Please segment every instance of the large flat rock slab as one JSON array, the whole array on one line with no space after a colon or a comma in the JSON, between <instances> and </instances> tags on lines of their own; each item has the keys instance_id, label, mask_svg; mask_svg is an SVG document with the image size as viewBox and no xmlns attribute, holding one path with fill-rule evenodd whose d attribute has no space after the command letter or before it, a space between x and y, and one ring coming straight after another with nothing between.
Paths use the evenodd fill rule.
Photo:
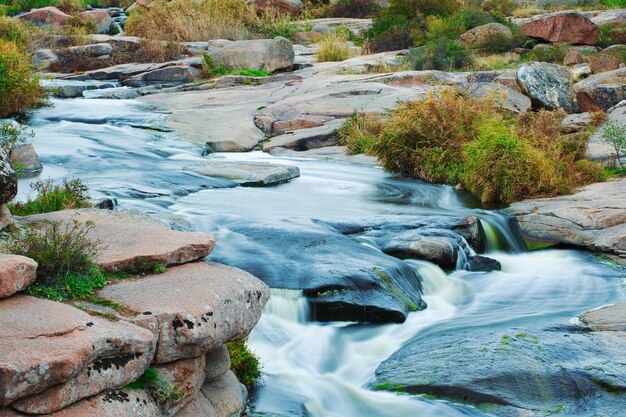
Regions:
<instances>
[{"instance_id":1,"label":"large flat rock slab","mask_svg":"<svg viewBox=\"0 0 626 417\"><path fill-rule=\"evenodd\" d=\"M27 296L15 296L0 302L0 405L6 405L25 397L40 393L46 398L46 389L66 391L52 400L64 406L83 397L98 394L102 389L121 386L140 376L148 365L154 351L155 341L151 332L129 323L109 321L91 316L69 305ZM142 364L134 364L127 373L124 369L128 363L141 358ZM48 403L40 402L37 407L48 407ZM88 371L90 375L88 384L85 378Z\"/></svg>"},{"instance_id":2,"label":"large flat rock slab","mask_svg":"<svg viewBox=\"0 0 626 417\"><path fill-rule=\"evenodd\" d=\"M24 256L0 254L0 298L5 298L25 289L36 280L37 263L33 260Z\"/></svg>"},{"instance_id":3,"label":"large flat rock slab","mask_svg":"<svg viewBox=\"0 0 626 417\"><path fill-rule=\"evenodd\" d=\"M263 150L267 152L271 151L276 148L284 148L299 151L303 151L331 146L335 146L339 144L339 139L336 131L341 127L345 119L339 119L320 126L305 128L285 133L274 137L268 142L263 145Z\"/></svg>"},{"instance_id":4,"label":"large flat rock slab","mask_svg":"<svg viewBox=\"0 0 626 417\"><path fill-rule=\"evenodd\" d=\"M182 232L173 230L165 224L144 215L128 212L117 212L106 210L86 209L84 210L69 210L30 216L21 219L21 224L40 224L45 227L45 221L57 221L68 224L75 220L82 223L93 222L93 228L87 233L90 239L102 242L94 260L97 265L106 271L131 271L148 269L157 262L166 265L180 264L204 258L210 253L216 243L213 235L200 232Z\"/></svg>"},{"instance_id":5,"label":"large flat rock slab","mask_svg":"<svg viewBox=\"0 0 626 417\"><path fill-rule=\"evenodd\" d=\"M618 259L626 263L626 179L618 179L594 184L579 189L575 194L550 198L528 200L512 204L507 211L515 217L524 235L532 241L558 243L576 246L593 251L617 255Z\"/></svg>"},{"instance_id":6,"label":"large flat rock slab","mask_svg":"<svg viewBox=\"0 0 626 417\"><path fill-rule=\"evenodd\" d=\"M157 334L159 339L154 363L165 363L180 359L198 356L219 347L228 341L242 338L248 334L260 319L262 309L269 297L269 288L252 275L239 269L219 264L199 262L171 268L165 273L132 280L128 280L106 287L98 292L98 296L115 302L129 309L140 313L138 317L128 319L137 324L145 326Z\"/></svg>"},{"instance_id":7,"label":"large flat rock slab","mask_svg":"<svg viewBox=\"0 0 626 417\"><path fill-rule=\"evenodd\" d=\"M213 161L186 167L183 169L212 177L224 178L237 183L243 186L267 186L279 184L286 182L300 176L300 171L298 167L290 165L280 165L262 162L226 161L219 161L211 160Z\"/></svg>"},{"instance_id":8,"label":"large flat rock slab","mask_svg":"<svg viewBox=\"0 0 626 417\"><path fill-rule=\"evenodd\" d=\"M621 303L605 307L585 313L581 318L581 321L589 325L593 331L605 331L626 332L626 303Z\"/></svg>"}]
</instances>

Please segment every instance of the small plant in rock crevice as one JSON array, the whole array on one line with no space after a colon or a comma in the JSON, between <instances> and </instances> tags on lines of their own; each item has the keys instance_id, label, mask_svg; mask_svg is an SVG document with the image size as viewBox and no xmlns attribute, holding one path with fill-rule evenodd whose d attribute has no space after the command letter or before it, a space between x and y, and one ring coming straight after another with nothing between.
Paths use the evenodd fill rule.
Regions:
<instances>
[{"instance_id":1,"label":"small plant in rock crevice","mask_svg":"<svg viewBox=\"0 0 626 417\"><path fill-rule=\"evenodd\" d=\"M231 369L237 377L237 379L249 389L253 386L256 381L261 377L261 365L259 360L249 348L245 340L241 340L239 341L232 341L227 343L227 347L230 355L231 363Z\"/></svg>"},{"instance_id":2,"label":"small plant in rock crevice","mask_svg":"<svg viewBox=\"0 0 626 417\"><path fill-rule=\"evenodd\" d=\"M148 368L139 379L125 386L125 390L146 389L159 405L164 405L170 402L175 402L180 400L185 396L185 391L167 378L160 374L158 370L154 368Z\"/></svg>"}]
</instances>

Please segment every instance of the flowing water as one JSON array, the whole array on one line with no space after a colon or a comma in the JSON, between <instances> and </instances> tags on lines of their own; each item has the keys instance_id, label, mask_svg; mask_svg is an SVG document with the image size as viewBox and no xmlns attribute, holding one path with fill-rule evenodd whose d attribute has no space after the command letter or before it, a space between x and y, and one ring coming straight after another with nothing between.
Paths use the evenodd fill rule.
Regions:
<instances>
[{"instance_id":1,"label":"flowing water","mask_svg":"<svg viewBox=\"0 0 626 417\"><path fill-rule=\"evenodd\" d=\"M244 222L288 222L306 226L314 219L342 220L379 215L416 216L478 215L485 229L488 255L502 262L502 272L474 273L459 270L448 274L428 262L408 261L422 278L427 310L411 313L404 324L362 325L351 323L317 323L308 321L309 315L301 290L274 290L261 320L250 336L250 343L264 365L263 383L254 398L254 410L261 415L339 417L396 416L486 416L473 407L415 396L376 391L372 381L376 366L414 337L434 337L444 331L478 327L511 328L526 325L569 324L584 311L617 301L622 296L616 272L585 254L564 249L527 253L504 215L479 209L475 201L451 188L391 176L374 167L300 159L280 159L259 153L215 155L211 157L238 160L268 160L281 164L295 164L301 168L301 178L272 188L242 188L224 180L208 178L182 171L183 166L205 160L201 147L185 143L163 129L163 116L132 100L53 100L54 107L37 110L29 122L36 132L35 145L45 167L39 178L79 177L91 186L93 196L116 198L121 208L142 210L184 220L196 229L215 233L218 238L217 253L238 253L237 240L228 225ZM20 198L27 197L30 178L20 180Z\"/></svg>"}]
</instances>

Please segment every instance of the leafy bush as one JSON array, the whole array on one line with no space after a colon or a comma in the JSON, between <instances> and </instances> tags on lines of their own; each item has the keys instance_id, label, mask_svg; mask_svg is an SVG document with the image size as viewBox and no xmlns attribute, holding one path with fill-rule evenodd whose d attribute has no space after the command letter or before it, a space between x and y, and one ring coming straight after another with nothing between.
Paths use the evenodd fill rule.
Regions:
<instances>
[{"instance_id":1,"label":"leafy bush","mask_svg":"<svg viewBox=\"0 0 626 417\"><path fill-rule=\"evenodd\" d=\"M614 122L608 122L604 127L602 136L604 141L611 145L613 148L616 162L622 169L625 168L624 161L622 161L622 157L626 152L626 124L621 124Z\"/></svg>"},{"instance_id":2,"label":"leafy bush","mask_svg":"<svg viewBox=\"0 0 626 417\"><path fill-rule=\"evenodd\" d=\"M347 145L349 151L353 154L370 153L374 146L382 128L382 121L379 116L368 114L355 112L350 117L342 126L337 133L342 144Z\"/></svg>"},{"instance_id":3,"label":"leafy bush","mask_svg":"<svg viewBox=\"0 0 626 417\"><path fill-rule=\"evenodd\" d=\"M598 45L602 47L607 47L613 45L626 43L626 24L604 24L599 26L599 36Z\"/></svg>"},{"instance_id":4,"label":"leafy bush","mask_svg":"<svg viewBox=\"0 0 626 417\"><path fill-rule=\"evenodd\" d=\"M416 70L438 70L449 71L461 69L467 69L472 65L472 60L469 51L459 45L456 41L452 41L441 37L440 39L432 41L422 47L412 49L407 59L410 67Z\"/></svg>"},{"instance_id":5,"label":"leafy bush","mask_svg":"<svg viewBox=\"0 0 626 417\"><path fill-rule=\"evenodd\" d=\"M372 0L340 0L333 4L332 4L328 12L328 16L333 17L358 18L368 18L376 14L380 10L380 6Z\"/></svg>"},{"instance_id":6,"label":"leafy bush","mask_svg":"<svg viewBox=\"0 0 626 417\"><path fill-rule=\"evenodd\" d=\"M13 43L18 47L23 50L26 48L31 32L36 29L19 19L11 18L0 16L0 40Z\"/></svg>"},{"instance_id":7,"label":"leafy bush","mask_svg":"<svg viewBox=\"0 0 626 417\"><path fill-rule=\"evenodd\" d=\"M500 15L501 16L508 16L512 14L518 7L518 3L513 0L484 0L481 5L482 10Z\"/></svg>"},{"instance_id":8,"label":"leafy bush","mask_svg":"<svg viewBox=\"0 0 626 417\"><path fill-rule=\"evenodd\" d=\"M105 285L105 278L91 260L99 248L100 242L89 239L87 234L94 227L92 223L82 223L75 220L65 225L60 222L46 221L39 225L16 230L10 234L8 242L3 249L7 252L32 258L38 263L36 283L29 288L29 294L59 300L70 298L79 298L87 296Z\"/></svg>"},{"instance_id":9,"label":"leafy bush","mask_svg":"<svg viewBox=\"0 0 626 417\"><path fill-rule=\"evenodd\" d=\"M467 97L452 91L447 91L427 100L401 104L391 113L372 149L386 170L430 181L455 185L460 184L477 195L486 203L507 203L518 199L535 196L548 196L567 192L574 186L602 179L602 170L597 164L577 161L584 137L578 138L579 142L568 148L560 138L560 125L565 113L543 111L536 113L527 113L516 119L497 111L490 99L481 100Z\"/></svg>"},{"instance_id":10,"label":"leafy bush","mask_svg":"<svg viewBox=\"0 0 626 417\"><path fill-rule=\"evenodd\" d=\"M350 56L350 48L347 37L340 33L326 33L319 43L319 47L316 54L318 62L341 61L348 59Z\"/></svg>"},{"instance_id":11,"label":"leafy bush","mask_svg":"<svg viewBox=\"0 0 626 417\"><path fill-rule=\"evenodd\" d=\"M261 365L259 359L250 350L245 340L227 342L227 347L230 355L231 363L231 369L236 375L238 380L250 389L261 376Z\"/></svg>"},{"instance_id":12,"label":"leafy bush","mask_svg":"<svg viewBox=\"0 0 626 417\"><path fill-rule=\"evenodd\" d=\"M13 148L27 144L29 140L34 137L34 132L26 126L17 123L9 122L0 122L0 148L4 150L9 156Z\"/></svg>"},{"instance_id":13,"label":"leafy bush","mask_svg":"<svg viewBox=\"0 0 626 417\"><path fill-rule=\"evenodd\" d=\"M0 118L8 116L16 113L23 112L37 105L44 99L45 95L44 91L40 86L29 56L21 52L13 42L5 42L0 40Z\"/></svg>"},{"instance_id":14,"label":"leafy bush","mask_svg":"<svg viewBox=\"0 0 626 417\"><path fill-rule=\"evenodd\" d=\"M37 193L36 197L24 203L12 203L7 206L13 214L20 216L58 211L66 209L73 209L90 207L91 203L89 202L88 187L78 179L65 179L61 185L56 185L50 180L45 181L39 180L31 184L31 189Z\"/></svg>"}]
</instances>

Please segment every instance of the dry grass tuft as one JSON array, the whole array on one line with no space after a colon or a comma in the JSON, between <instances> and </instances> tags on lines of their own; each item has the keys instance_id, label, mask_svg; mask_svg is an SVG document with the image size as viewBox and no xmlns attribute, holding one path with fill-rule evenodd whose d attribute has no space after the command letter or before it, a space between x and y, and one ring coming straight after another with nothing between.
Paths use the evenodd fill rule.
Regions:
<instances>
[{"instance_id":1,"label":"dry grass tuft","mask_svg":"<svg viewBox=\"0 0 626 417\"><path fill-rule=\"evenodd\" d=\"M351 57L350 45L346 36L341 33L327 33L319 43L319 48L316 55L318 62L326 62L343 61Z\"/></svg>"}]
</instances>

